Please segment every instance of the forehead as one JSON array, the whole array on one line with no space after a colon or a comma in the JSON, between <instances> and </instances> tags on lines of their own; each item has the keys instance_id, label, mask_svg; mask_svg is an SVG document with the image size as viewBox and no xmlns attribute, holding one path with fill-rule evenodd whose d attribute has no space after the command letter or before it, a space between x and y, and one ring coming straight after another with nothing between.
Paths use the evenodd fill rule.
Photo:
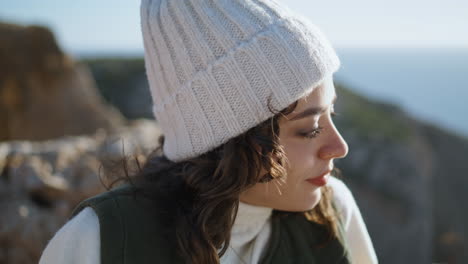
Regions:
<instances>
[{"instance_id":1,"label":"forehead","mask_svg":"<svg viewBox=\"0 0 468 264\"><path fill-rule=\"evenodd\" d=\"M312 93L298 100L298 104L294 111L290 114L298 113L308 108L313 107L327 107L331 105L336 96L335 88L334 86L332 76L323 81L320 85L315 88Z\"/></svg>"}]
</instances>

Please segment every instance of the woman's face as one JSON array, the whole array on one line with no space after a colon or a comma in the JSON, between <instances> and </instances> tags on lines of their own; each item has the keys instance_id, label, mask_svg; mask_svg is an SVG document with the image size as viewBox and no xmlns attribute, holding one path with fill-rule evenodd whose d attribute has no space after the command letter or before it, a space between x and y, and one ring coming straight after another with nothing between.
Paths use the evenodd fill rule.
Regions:
<instances>
[{"instance_id":1,"label":"woman's face","mask_svg":"<svg viewBox=\"0 0 468 264\"><path fill-rule=\"evenodd\" d=\"M287 176L283 184L278 179L265 183L258 183L241 194L240 200L245 203L273 208L285 211L308 211L317 205L321 198L321 187L326 184L333 166L334 159L345 157L348 151L348 146L337 130L332 120L333 108L336 97L335 89L331 78L328 78L309 95L299 100L297 106L293 112L285 116L279 118L279 140L284 149L288 162L286 166Z\"/></svg>"}]
</instances>

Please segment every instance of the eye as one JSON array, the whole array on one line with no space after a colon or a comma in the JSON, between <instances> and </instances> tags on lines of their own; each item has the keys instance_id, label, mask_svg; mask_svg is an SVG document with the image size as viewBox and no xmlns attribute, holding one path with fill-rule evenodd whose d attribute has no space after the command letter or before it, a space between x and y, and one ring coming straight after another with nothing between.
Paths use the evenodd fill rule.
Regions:
<instances>
[{"instance_id":1,"label":"eye","mask_svg":"<svg viewBox=\"0 0 468 264\"><path fill-rule=\"evenodd\" d=\"M308 139L312 139L315 138L322 132L323 128L324 127L319 127L309 132L301 133L300 134L301 136Z\"/></svg>"}]
</instances>

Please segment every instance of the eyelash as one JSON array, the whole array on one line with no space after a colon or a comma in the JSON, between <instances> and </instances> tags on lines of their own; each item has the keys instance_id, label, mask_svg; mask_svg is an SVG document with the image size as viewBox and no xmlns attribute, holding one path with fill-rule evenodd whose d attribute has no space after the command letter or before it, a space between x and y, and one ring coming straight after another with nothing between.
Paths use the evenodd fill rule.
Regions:
<instances>
[{"instance_id":1,"label":"eyelash","mask_svg":"<svg viewBox=\"0 0 468 264\"><path fill-rule=\"evenodd\" d=\"M320 135L321 131L322 133L323 127L319 127L310 132L301 134L302 137L309 139L313 139ZM339 114L333 111L329 114L333 117L335 117Z\"/></svg>"},{"instance_id":2,"label":"eyelash","mask_svg":"<svg viewBox=\"0 0 468 264\"><path fill-rule=\"evenodd\" d=\"M323 128L324 127L319 127L315 129L310 132L302 134L301 134L304 138L311 139L315 138L322 132Z\"/></svg>"}]
</instances>

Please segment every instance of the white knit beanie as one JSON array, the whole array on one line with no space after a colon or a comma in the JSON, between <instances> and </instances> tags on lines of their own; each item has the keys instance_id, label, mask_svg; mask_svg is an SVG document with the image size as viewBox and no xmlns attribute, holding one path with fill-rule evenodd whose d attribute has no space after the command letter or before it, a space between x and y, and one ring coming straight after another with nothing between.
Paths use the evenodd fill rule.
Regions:
<instances>
[{"instance_id":1,"label":"white knit beanie","mask_svg":"<svg viewBox=\"0 0 468 264\"><path fill-rule=\"evenodd\" d=\"M145 63L154 105L153 111L165 136L164 153L171 161L180 161L197 156L211 150L255 126L274 115L268 107L280 111L302 97L307 95L325 79L338 70L340 63L334 50L320 30L305 19L293 14L286 8L271 0L141 0L141 22L145 51Z\"/></svg>"}]
</instances>

